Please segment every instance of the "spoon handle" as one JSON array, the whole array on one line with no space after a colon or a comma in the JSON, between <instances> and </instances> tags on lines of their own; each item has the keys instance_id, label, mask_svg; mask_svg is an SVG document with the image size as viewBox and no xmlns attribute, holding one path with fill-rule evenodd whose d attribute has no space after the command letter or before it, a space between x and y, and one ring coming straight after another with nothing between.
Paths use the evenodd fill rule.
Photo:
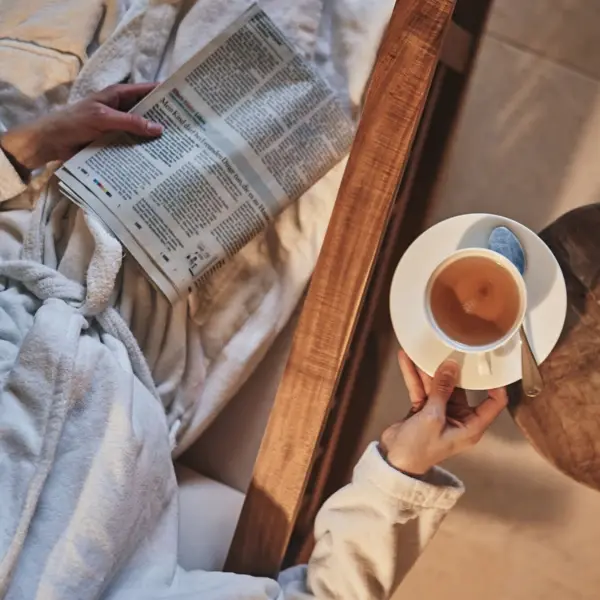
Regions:
<instances>
[{"instance_id":1,"label":"spoon handle","mask_svg":"<svg viewBox=\"0 0 600 600\"><path fill-rule=\"evenodd\" d=\"M540 371L523 327L522 325L519 331L521 342L522 376L522 382L524 393L529 397L535 397L543 390L543 380Z\"/></svg>"}]
</instances>

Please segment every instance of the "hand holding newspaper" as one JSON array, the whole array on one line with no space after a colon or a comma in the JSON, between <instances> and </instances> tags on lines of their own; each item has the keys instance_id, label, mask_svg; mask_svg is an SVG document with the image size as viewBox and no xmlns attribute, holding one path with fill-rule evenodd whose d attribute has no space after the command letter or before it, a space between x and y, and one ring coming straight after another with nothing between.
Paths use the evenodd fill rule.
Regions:
<instances>
[{"instance_id":1,"label":"hand holding newspaper","mask_svg":"<svg viewBox=\"0 0 600 600\"><path fill-rule=\"evenodd\" d=\"M347 153L353 136L353 127L333 92L320 76L302 59L262 10L254 5L132 110L164 126L162 137L148 141L125 133L111 134L81 151L56 172L63 192L81 207L94 213L131 253L153 283L173 302L188 295L191 288L238 251Z\"/></svg>"}]
</instances>

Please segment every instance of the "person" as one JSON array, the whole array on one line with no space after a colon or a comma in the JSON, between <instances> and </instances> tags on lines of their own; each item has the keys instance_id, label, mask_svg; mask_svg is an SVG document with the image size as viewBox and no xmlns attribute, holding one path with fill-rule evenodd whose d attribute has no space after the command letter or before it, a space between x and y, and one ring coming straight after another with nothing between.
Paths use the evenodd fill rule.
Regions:
<instances>
[{"instance_id":1,"label":"person","mask_svg":"<svg viewBox=\"0 0 600 600\"><path fill-rule=\"evenodd\" d=\"M60 499L65 502L63 476L85 467L78 463L78 448L72 447L52 469L34 526L13 536L7 511L0 518L0 574L0 596L18 589L41 590L63 598L81 597L82 588L93 597L118 598L177 598L308 599L388 599L446 514L464 491L460 481L436 465L476 444L507 403L506 389L495 389L477 406L470 406L464 390L456 388L461 369L454 360L442 363L432 378L418 368L402 350L398 361L409 395L411 408L405 419L388 427L367 449L355 469L352 482L329 499L318 514L315 525L315 548L307 566L284 571L276 581L227 573L186 572L177 567L167 524L178 518L171 491L172 468L165 426L155 421L158 403L119 410L119 418L113 426L124 436L119 443L108 443L116 473L128 472L120 463L134 456L129 477L115 476L114 496L97 500L103 508L97 510L89 497L83 502L84 488L69 493L67 504L75 502L78 517L71 519ZM32 171L52 161L64 161L106 132L123 130L147 137L160 135L161 127L126 111L153 88L153 84L123 85L108 88L69 107L12 129L0 137L0 147L10 167L0 165L0 190L7 190L18 176L24 186ZM113 401L117 388L108 387L101 403L82 403L75 416L63 415L65 436L69 433L69 419L74 417L76 425L94 431L93 411ZM5 416L17 409L11 398L29 397L30 389L11 372L10 398L4 389L0 400ZM140 508L128 499L141 497L135 486L145 492L147 481L152 481L153 491L139 515L131 513ZM144 435L147 428L164 432L164 440L153 441L151 454L144 456ZM124 541L108 537L103 525L116 522ZM21 441L5 454L14 462L24 447ZM82 535L81 523L94 523L94 529L71 543L70 538ZM125 447L128 435L139 437L133 453ZM17 509L21 504L12 497L5 505ZM129 411L135 427L123 427ZM20 419L10 417L8 423L17 428ZM419 520L418 528L405 527L412 520ZM160 505L159 517L153 516L153 505ZM159 479L155 469L162 469L168 475ZM16 430L5 440L18 439ZM35 578L27 565L36 565ZM27 507L35 502L28 494ZM94 547L94 535L102 542ZM98 470L98 458L92 467Z\"/></svg>"}]
</instances>

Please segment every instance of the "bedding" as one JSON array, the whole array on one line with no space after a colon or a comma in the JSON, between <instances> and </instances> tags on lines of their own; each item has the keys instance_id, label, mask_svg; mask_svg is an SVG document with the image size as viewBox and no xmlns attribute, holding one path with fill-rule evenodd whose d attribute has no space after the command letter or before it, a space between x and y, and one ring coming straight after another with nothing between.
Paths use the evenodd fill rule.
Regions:
<instances>
[{"instance_id":1,"label":"bedding","mask_svg":"<svg viewBox=\"0 0 600 600\"><path fill-rule=\"evenodd\" d=\"M129 256L103 273L109 303L126 323L140 347L165 410L177 457L199 436L248 377L289 318L312 272L343 171L341 162L280 217L274 225L248 245L187 302L171 307L150 285ZM247 8L249 0L183 2L179 0L114 0L105 6L100 0L80 1L33 0L27 3L3 0L0 24L0 123L6 128L119 81L145 81L165 78ZM260 5L319 68L356 115L382 31L393 5L390 0L365 2L358 0L305 0L293 3L267 0ZM0 247L9 245L17 251L28 230L35 230L44 252L35 258L82 284L89 283L88 267L94 250L87 222L58 192L53 180L46 186L50 168L9 205L23 211L17 218L20 227L9 227ZM4 190L3 200L14 196L21 182L13 182L11 189ZM35 224L29 221L38 198L39 205ZM103 41L90 57L86 53Z\"/></svg>"}]
</instances>

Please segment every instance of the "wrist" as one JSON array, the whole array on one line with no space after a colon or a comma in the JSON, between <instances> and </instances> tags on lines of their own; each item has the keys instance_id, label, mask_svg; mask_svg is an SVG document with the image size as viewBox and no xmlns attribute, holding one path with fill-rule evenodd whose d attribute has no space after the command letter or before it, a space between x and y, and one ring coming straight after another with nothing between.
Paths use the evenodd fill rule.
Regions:
<instances>
[{"instance_id":1,"label":"wrist","mask_svg":"<svg viewBox=\"0 0 600 600\"><path fill-rule=\"evenodd\" d=\"M378 445L379 452L385 461L396 470L410 477L420 480L424 478L431 469L431 468L418 463L417 461L411 461L404 456L400 456L392 450L391 452L381 440Z\"/></svg>"}]
</instances>

